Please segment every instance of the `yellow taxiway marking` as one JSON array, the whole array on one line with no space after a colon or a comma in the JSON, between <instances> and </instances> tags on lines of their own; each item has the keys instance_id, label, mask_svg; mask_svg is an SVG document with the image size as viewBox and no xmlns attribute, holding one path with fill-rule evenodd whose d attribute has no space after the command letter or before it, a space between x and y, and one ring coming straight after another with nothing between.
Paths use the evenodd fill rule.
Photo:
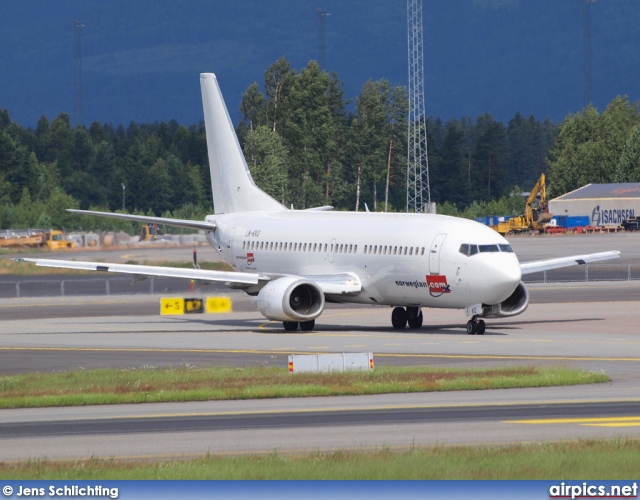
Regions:
<instances>
[{"instance_id":1,"label":"yellow taxiway marking","mask_svg":"<svg viewBox=\"0 0 640 500\"><path fill-rule=\"evenodd\" d=\"M291 350L296 350L292 347L281 347L269 349L183 349L139 348L84 347L21 347L0 347L0 351L51 351L80 352L90 351L99 352L131 352L192 353L234 353L257 354L272 354L276 353L291 354ZM519 361L536 360L559 361L618 361L640 362L640 357L621 357L617 358L607 357L585 357L551 356L503 355L465 355L443 354L409 353L375 353L376 357L420 358L427 359L453 359L476 360L510 360ZM295 352L301 355L305 353L303 349Z\"/></svg>"},{"instance_id":2,"label":"yellow taxiway marking","mask_svg":"<svg viewBox=\"0 0 640 500\"><path fill-rule=\"evenodd\" d=\"M554 419L515 420L504 421L504 423L527 424L534 425L557 424L574 424L590 426L607 427L625 427L640 426L640 416L629 416L627 417L611 417L589 418L576 418Z\"/></svg>"}]
</instances>

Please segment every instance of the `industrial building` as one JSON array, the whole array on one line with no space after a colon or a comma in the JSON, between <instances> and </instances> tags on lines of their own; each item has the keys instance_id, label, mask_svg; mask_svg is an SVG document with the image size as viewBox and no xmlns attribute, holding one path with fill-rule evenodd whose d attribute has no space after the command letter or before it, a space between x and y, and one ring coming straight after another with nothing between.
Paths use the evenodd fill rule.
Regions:
<instances>
[{"instance_id":1,"label":"industrial building","mask_svg":"<svg viewBox=\"0 0 640 500\"><path fill-rule=\"evenodd\" d=\"M583 216L589 216L591 226L617 226L630 217L640 216L640 183L613 183L611 184L590 184L556 198L549 201L549 212L557 216L566 216L570 217Z\"/></svg>"}]
</instances>

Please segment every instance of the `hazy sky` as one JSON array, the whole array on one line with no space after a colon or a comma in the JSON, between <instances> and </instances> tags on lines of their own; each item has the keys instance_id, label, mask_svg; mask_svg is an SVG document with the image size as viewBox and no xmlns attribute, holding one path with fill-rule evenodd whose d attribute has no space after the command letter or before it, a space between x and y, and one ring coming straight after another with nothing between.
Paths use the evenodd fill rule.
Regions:
<instances>
[{"instance_id":1,"label":"hazy sky","mask_svg":"<svg viewBox=\"0 0 640 500\"><path fill-rule=\"evenodd\" d=\"M176 120L189 125L202 119L198 73L216 72L232 118L238 122L241 93L255 80L262 84L264 71L281 55L299 69L317 57L317 8L331 13L325 18L327 70L338 72L347 98L354 98L366 80L386 78L393 83L407 85L406 3L398 0L247 0L236 2L216 0L28 0L1 0L0 5L0 108L7 108L15 122L32 127L43 114L51 120L60 112L68 112L75 123L73 39L73 19L87 24L82 30L84 124L94 121L120 123ZM583 107L583 0L423 0L427 114L445 119L490 113L504 122L518 112L559 121L569 112L577 112ZM639 98L640 0L599 0L591 5L593 103L601 110L616 94L628 95L633 102Z\"/></svg>"}]
</instances>

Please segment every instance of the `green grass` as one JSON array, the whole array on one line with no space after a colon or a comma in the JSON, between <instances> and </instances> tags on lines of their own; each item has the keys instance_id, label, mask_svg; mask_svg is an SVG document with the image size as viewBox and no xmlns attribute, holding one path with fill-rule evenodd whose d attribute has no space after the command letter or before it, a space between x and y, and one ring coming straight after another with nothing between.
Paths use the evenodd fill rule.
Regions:
<instances>
[{"instance_id":1,"label":"green grass","mask_svg":"<svg viewBox=\"0 0 640 500\"><path fill-rule=\"evenodd\" d=\"M142 479L203 480L229 479L233 480L284 479L374 479L420 480L461 479L484 480L509 479L636 480L640 466L640 440L629 439L526 444L506 446L461 446L413 447L408 450L395 450L319 452L302 455L292 455L276 453L265 455L221 457L205 456L189 460L174 460L142 461L93 459L80 461L58 461L42 460L0 464L0 476L5 480L30 479L73 480L138 480Z\"/></svg>"},{"instance_id":2,"label":"green grass","mask_svg":"<svg viewBox=\"0 0 640 500\"><path fill-rule=\"evenodd\" d=\"M405 368L391 367L378 368L371 372L346 372L290 374L284 368L194 368L186 367L163 369L158 368L82 370L49 374L29 374L0 377L0 408L95 405L105 404L192 401L376 394L555 386L607 382L608 378L605 372L588 372L562 367L525 367L485 369L436 369L420 367Z\"/></svg>"}]
</instances>

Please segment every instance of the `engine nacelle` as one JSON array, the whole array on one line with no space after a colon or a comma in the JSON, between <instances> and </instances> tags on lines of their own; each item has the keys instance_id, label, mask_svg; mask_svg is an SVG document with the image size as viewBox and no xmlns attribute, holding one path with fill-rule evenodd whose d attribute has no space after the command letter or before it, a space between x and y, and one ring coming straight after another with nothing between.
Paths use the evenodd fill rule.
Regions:
<instances>
[{"instance_id":1,"label":"engine nacelle","mask_svg":"<svg viewBox=\"0 0 640 500\"><path fill-rule=\"evenodd\" d=\"M281 321L309 321L315 319L322 313L325 303L324 293L314 282L302 278L292 277L282 277L269 282L258 293L257 301L258 309L267 319Z\"/></svg>"},{"instance_id":2,"label":"engine nacelle","mask_svg":"<svg viewBox=\"0 0 640 500\"><path fill-rule=\"evenodd\" d=\"M527 309L529 301L529 294L527 289L523 282L520 282L512 294L507 299L500 303L495 305L489 305L483 304L482 308L483 310L482 317L508 317L517 315L522 313Z\"/></svg>"}]
</instances>

